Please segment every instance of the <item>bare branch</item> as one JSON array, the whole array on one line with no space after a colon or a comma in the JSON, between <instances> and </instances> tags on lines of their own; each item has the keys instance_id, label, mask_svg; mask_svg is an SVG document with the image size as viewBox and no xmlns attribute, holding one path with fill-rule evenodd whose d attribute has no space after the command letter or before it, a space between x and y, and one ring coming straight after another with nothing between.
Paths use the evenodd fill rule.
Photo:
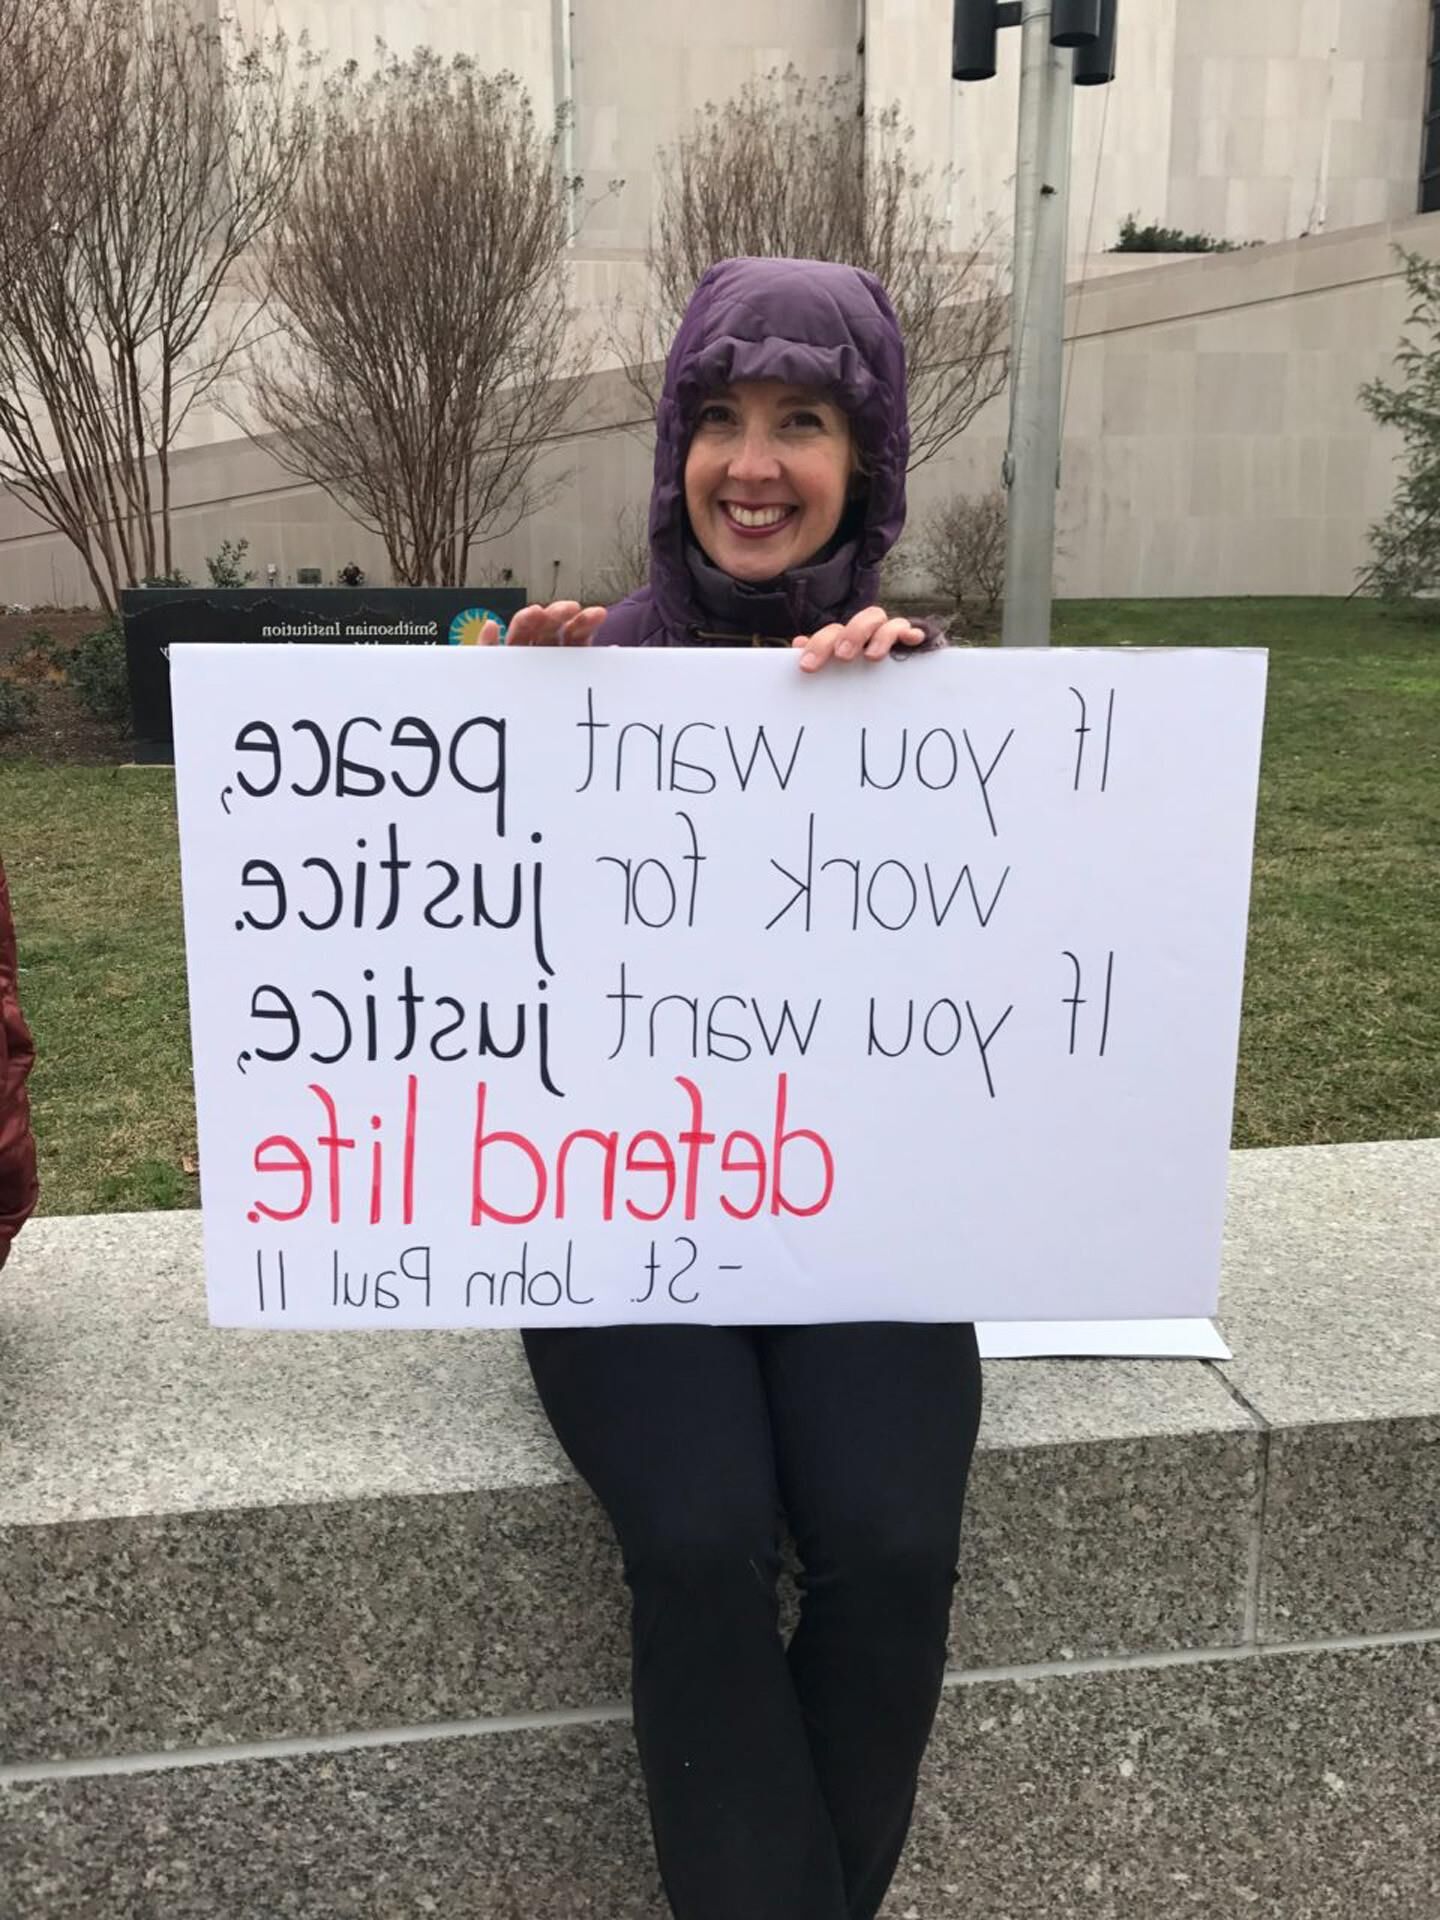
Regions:
<instances>
[{"instance_id":1,"label":"bare branch","mask_svg":"<svg viewBox=\"0 0 1440 1920\"><path fill-rule=\"evenodd\" d=\"M285 218L257 259L253 280L274 296L278 334L255 360L249 397L280 461L323 488L384 541L395 576L403 582L450 584L463 580L471 546L521 519L547 491L536 479L537 458L575 401L590 356L566 311L563 265L576 184L560 174L558 132L537 129L529 99L512 74L485 75L466 57L445 60L424 48L405 61L390 57L367 79L352 67L326 97L318 142Z\"/></svg>"},{"instance_id":2,"label":"bare branch","mask_svg":"<svg viewBox=\"0 0 1440 1920\"><path fill-rule=\"evenodd\" d=\"M240 259L261 240L287 199L309 139L313 120L301 78L311 62L282 38L246 43L233 26L197 22L185 0L0 0L0 32L16 50L23 83L5 96L13 130L0 144L0 477L81 551L104 605L112 607L120 587L172 567L170 458L193 407L222 381L245 346L256 314L221 315L221 299Z\"/></svg>"},{"instance_id":3,"label":"bare branch","mask_svg":"<svg viewBox=\"0 0 1440 1920\"><path fill-rule=\"evenodd\" d=\"M910 368L911 466L919 466L946 447L1006 384L1006 310L987 262L988 232L959 254L943 246L943 224L931 178L910 163L913 134L896 107L863 116L853 78L806 80L791 66L748 85L725 105L704 107L688 132L657 156L657 202L648 254L650 296L638 312L617 305L609 317L608 337L651 416L658 398L658 371L695 283L716 260L739 256L794 257L841 261L868 269L886 286L900 318Z\"/></svg>"}]
</instances>

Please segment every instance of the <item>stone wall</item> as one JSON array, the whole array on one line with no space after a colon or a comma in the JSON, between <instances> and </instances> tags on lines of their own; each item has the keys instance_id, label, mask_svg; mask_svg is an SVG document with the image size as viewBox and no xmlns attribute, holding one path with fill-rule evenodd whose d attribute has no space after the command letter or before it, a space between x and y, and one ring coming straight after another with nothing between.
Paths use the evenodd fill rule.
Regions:
<instances>
[{"instance_id":1,"label":"stone wall","mask_svg":"<svg viewBox=\"0 0 1440 1920\"><path fill-rule=\"evenodd\" d=\"M1064 479L1059 514L1059 591L1074 596L1348 593L1366 553L1366 528L1385 508L1393 482L1393 441L1374 427L1355 398L1362 382L1389 367L1406 312L1394 247L1437 251L1440 215L1087 279L1069 299ZM504 568L537 595L611 594L618 518L641 512L648 496L650 451L645 419L621 373L596 374L567 436L548 455L556 490L552 503L473 560L471 579L495 582ZM275 564L284 580L299 566L320 566L327 579L353 558L376 580L387 578L383 548L318 489L295 481L258 445L230 440L192 448L176 458L179 564L196 579L224 538L249 538L251 565ZM31 604L84 602L88 588L70 550L12 501L0 497L0 600ZM997 482L1006 419L997 402L950 454L912 476L912 517L952 491L978 492Z\"/></svg>"},{"instance_id":2,"label":"stone wall","mask_svg":"<svg viewBox=\"0 0 1440 1920\"><path fill-rule=\"evenodd\" d=\"M382 1920L664 1920L628 1711L628 1598L608 1521L549 1433L514 1333L284 1334L208 1328L196 1213L36 1219L19 1238L0 1293L8 1467L0 1487L0 1851L12 1913L51 1920L252 1920L299 1913ZM1256 1150L1232 1155L1219 1314L1232 1360L990 1361L941 1703L887 1920L1373 1920L1433 1920L1440 1907L1440 1821L1433 1781L1440 1646L1440 1380L1434 1336L1440 1141ZM780 1589L785 1632L796 1622L793 1551Z\"/></svg>"}]
</instances>

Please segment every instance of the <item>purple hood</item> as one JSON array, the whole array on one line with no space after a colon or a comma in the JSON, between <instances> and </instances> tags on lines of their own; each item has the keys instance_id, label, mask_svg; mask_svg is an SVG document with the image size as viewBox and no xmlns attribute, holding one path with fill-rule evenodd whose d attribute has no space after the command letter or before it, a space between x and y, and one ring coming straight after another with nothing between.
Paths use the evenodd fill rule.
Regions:
<instances>
[{"instance_id":1,"label":"purple hood","mask_svg":"<svg viewBox=\"0 0 1440 1920\"><path fill-rule=\"evenodd\" d=\"M750 257L722 262L707 270L692 296L669 354L659 408L651 506L649 584L612 608L596 640L600 645L696 645L697 631L763 635L785 640L856 612L877 598L880 562L903 530L909 441L904 346L893 308L880 282L866 271L836 263ZM685 460L702 397L718 387L749 379L778 379L827 391L848 415L868 476L868 491L835 540L816 560L759 587L737 582L709 564L687 533L683 478Z\"/></svg>"}]
</instances>

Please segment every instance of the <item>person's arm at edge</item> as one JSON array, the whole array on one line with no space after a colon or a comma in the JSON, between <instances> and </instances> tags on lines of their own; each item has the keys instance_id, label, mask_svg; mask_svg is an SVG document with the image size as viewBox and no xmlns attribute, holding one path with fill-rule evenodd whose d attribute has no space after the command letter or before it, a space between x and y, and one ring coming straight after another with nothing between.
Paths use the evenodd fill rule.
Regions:
<instances>
[{"instance_id":1,"label":"person's arm at edge","mask_svg":"<svg viewBox=\"0 0 1440 1920\"><path fill-rule=\"evenodd\" d=\"M35 1144L31 1128L27 1082L34 1060L33 1040L20 1008L18 985L18 954L6 874L0 861L0 1268L5 1265L13 1239L33 1211L38 1198Z\"/></svg>"}]
</instances>

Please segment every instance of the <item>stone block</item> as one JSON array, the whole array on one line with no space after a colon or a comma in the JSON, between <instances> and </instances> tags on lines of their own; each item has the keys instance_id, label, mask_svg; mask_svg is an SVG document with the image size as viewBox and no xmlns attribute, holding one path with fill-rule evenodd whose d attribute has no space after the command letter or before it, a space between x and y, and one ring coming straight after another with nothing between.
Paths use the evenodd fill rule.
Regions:
<instances>
[{"instance_id":1,"label":"stone block","mask_svg":"<svg viewBox=\"0 0 1440 1920\"><path fill-rule=\"evenodd\" d=\"M1278 431L1283 423L1285 355L1253 352L1202 352L1196 359L1196 425L1198 434L1252 434Z\"/></svg>"},{"instance_id":2,"label":"stone block","mask_svg":"<svg viewBox=\"0 0 1440 1920\"><path fill-rule=\"evenodd\" d=\"M1434 1308L1440 1283L1440 1142L1413 1141L1263 1151L1232 1155L1221 1324L1236 1353L1219 1370L1270 1430L1261 1569L1260 1632L1271 1641L1432 1628L1440 1624L1440 1323Z\"/></svg>"},{"instance_id":3,"label":"stone block","mask_svg":"<svg viewBox=\"0 0 1440 1920\"><path fill-rule=\"evenodd\" d=\"M549 1433L515 1334L277 1334L211 1330L204 1319L197 1218L177 1214L34 1221L20 1241L0 1296L0 1328L13 1390L7 1482L0 1490L0 1761L68 1758L579 1706L623 1698L628 1688L628 1599L608 1521ZM992 1365L955 1619L956 1658L995 1661L1176 1645L1239 1632L1256 1457L1253 1427L1213 1374L1202 1367L1061 1361ZM783 1588L783 1623L794 1622L794 1588ZM1168 1533L1156 1520L1179 1507L1186 1518Z\"/></svg>"},{"instance_id":4,"label":"stone block","mask_svg":"<svg viewBox=\"0 0 1440 1920\"><path fill-rule=\"evenodd\" d=\"M1440 1417L1286 1429L1269 1437L1258 1628L1263 1639L1273 1642L1432 1629L1440 1622L1440 1423Z\"/></svg>"},{"instance_id":5,"label":"stone block","mask_svg":"<svg viewBox=\"0 0 1440 1920\"><path fill-rule=\"evenodd\" d=\"M1440 1277L1440 1140L1418 1140L1240 1151L1231 1155L1220 1324L1235 1353L1219 1370L1270 1428L1302 1428L1433 1416L1440 1412L1440 1320L1434 1311Z\"/></svg>"},{"instance_id":6,"label":"stone block","mask_svg":"<svg viewBox=\"0 0 1440 1920\"><path fill-rule=\"evenodd\" d=\"M588 1491L579 1485L135 1516L0 1533L0 1761L58 1759L332 1733L621 1700L628 1691L628 1599L607 1522Z\"/></svg>"},{"instance_id":7,"label":"stone block","mask_svg":"<svg viewBox=\"0 0 1440 1920\"><path fill-rule=\"evenodd\" d=\"M1259 1437L1248 1425L1229 1432L1167 1440L1129 1440L1075 1447L986 1451L977 1457L962 1544L962 1575L952 1624L951 1661L961 1667L987 1667L1201 1646L1238 1645L1245 1633L1250 1548L1259 1490ZM1069 1362L1080 1378L1094 1363Z\"/></svg>"},{"instance_id":8,"label":"stone block","mask_svg":"<svg viewBox=\"0 0 1440 1920\"><path fill-rule=\"evenodd\" d=\"M922 1772L916 1815L882 1920L1174 1920L1193 1911L1214 1920L1432 1920L1440 1901L1440 1818L1433 1789L1440 1651L1434 1643L1357 1652L1280 1655L961 1684L946 1689ZM541 1727L131 1773L10 1783L0 1788L0 1846L21 1920L247 1920L321 1914L332 1920L667 1920L628 1723Z\"/></svg>"},{"instance_id":9,"label":"stone block","mask_svg":"<svg viewBox=\"0 0 1440 1920\"><path fill-rule=\"evenodd\" d=\"M1177 1920L1192 1913L1216 1920L1431 1919L1440 1908L1440 1814L1430 1782L1436 1759L1435 1693L1440 1680L1440 1645L1370 1652L1272 1657L959 1688L946 1700L924 1768L915 1824L884 1911L888 1920L1073 1920Z\"/></svg>"}]
</instances>

